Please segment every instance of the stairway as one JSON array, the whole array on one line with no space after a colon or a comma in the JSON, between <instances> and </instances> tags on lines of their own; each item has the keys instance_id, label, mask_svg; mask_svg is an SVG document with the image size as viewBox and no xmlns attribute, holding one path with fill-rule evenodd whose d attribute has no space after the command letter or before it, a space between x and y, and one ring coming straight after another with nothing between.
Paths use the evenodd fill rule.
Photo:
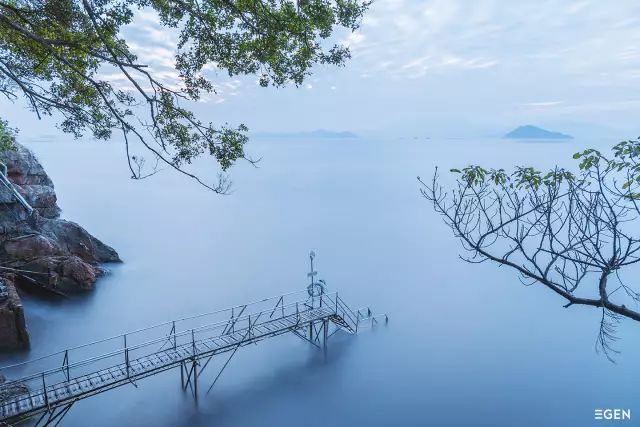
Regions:
<instances>
[{"instance_id":1,"label":"stairway","mask_svg":"<svg viewBox=\"0 0 640 427\"><path fill-rule=\"evenodd\" d=\"M329 320L341 328L352 334L356 333L355 329L350 326L345 320L344 318L337 314L332 314L334 315L329 316Z\"/></svg>"}]
</instances>

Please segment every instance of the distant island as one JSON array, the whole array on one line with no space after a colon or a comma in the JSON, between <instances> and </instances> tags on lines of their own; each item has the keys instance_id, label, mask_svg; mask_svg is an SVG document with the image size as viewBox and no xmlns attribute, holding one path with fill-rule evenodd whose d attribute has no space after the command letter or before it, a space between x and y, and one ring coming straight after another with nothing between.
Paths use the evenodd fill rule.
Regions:
<instances>
[{"instance_id":1,"label":"distant island","mask_svg":"<svg viewBox=\"0 0 640 427\"><path fill-rule=\"evenodd\" d=\"M322 129L318 129L318 130L302 132L257 132L253 134L254 137L271 138L303 138L326 139L353 139L358 138L358 135L349 131L333 131Z\"/></svg>"},{"instance_id":2,"label":"distant island","mask_svg":"<svg viewBox=\"0 0 640 427\"><path fill-rule=\"evenodd\" d=\"M551 131L547 130L531 125L524 125L526 126L521 126L504 135L504 138L511 139L560 139L564 140L569 139L573 139L573 137L569 135L558 132Z\"/></svg>"}]
</instances>

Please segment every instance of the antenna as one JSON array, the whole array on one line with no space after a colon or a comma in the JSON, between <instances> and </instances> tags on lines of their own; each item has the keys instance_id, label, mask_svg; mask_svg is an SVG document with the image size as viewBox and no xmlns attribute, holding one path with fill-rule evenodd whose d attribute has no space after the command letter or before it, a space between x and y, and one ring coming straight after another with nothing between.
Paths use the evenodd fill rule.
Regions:
<instances>
[{"instance_id":1,"label":"antenna","mask_svg":"<svg viewBox=\"0 0 640 427\"><path fill-rule=\"evenodd\" d=\"M314 278L317 274L317 273L314 269L313 265L314 259L316 255L314 251L313 250L309 253L310 265L310 271L307 275L310 279L310 286L313 286L314 282Z\"/></svg>"}]
</instances>

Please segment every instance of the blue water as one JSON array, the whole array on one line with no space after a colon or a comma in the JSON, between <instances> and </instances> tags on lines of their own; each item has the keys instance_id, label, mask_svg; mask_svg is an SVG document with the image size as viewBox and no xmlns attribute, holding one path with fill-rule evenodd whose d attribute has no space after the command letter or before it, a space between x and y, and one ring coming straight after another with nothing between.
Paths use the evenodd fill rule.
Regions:
<instances>
[{"instance_id":1,"label":"blue water","mask_svg":"<svg viewBox=\"0 0 640 427\"><path fill-rule=\"evenodd\" d=\"M120 145L28 140L55 182L64 217L75 220L118 250L125 263L111 268L111 274L99 282L95 292L57 303L24 297L33 346L28 358L187 314L208 311L302 288L306 283L307 253L314 248L320 276L352 306L368 305L391 316L389 325L354 337L334 335L327 357L294 336L283 336L239 351L209 396L201 397L198 405L180 389L179 371L174 371L78 403L63 422L67 426L415 426L599 426L593 419L594 408L629 408L640 416L637 396L640 325L627 321L620 326L617 365L594 351L601 313L592 308L562 308L563 302L541 287L523 287L513 272L490 264L471 265L459 260L460 246L418 191L416 175L429 177L437 164L445 170L473 162L495 167L529 163L540 167L572 164L571 154L584 146L604 147L612 141L576 141L557 143L531 143L497 140L396 140L334 141L252 141L250 153L263 159L258 169L243 164L233 170L234 194L220 198L169 170L141 183L129 180ZM206 388L217 372L213 368L201 378ZM637 273L629 270L624 277L631 281Z\"/></svg>"}]
</instances>

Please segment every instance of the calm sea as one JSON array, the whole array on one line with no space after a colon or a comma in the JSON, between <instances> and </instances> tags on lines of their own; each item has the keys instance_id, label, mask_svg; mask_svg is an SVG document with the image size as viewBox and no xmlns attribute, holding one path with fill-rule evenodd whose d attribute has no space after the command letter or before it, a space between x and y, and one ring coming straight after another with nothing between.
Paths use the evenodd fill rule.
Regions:
<instances>
[{"instance_id":1,"label":"calm sea","mask_svg":"<svg viewBox=\"0 0 640 427\"><path fill-rule=\"evenodd\" d=\"M68 426L235 426L498 426L519 427L600 425L593 418L595 408L630 408L640 418L640 402L637 396L640 325L627 321L620 326L617 365L594 351L601 313L591 308L562 308L562 301L541 287L523 287L513 272L490 264L468 265L459 259L460 245L418 191L416 176L430 177L436 164L445 170L474 162L503 168L522 163L543 167L572 164L571 153L588 146L605 147L616 141L520 142L501 140L359 140L335 141L254 140L248 148L253 156L263 158L257 169L244 164L233 169L234 194L220 198L169 170L141 183L129 179L123 150L118 144L24 141L35 151L54 181L64 217L78 222L118 250L124 261L90 293L57 303L24 297L33 344L30 354L3 357L2 363L29 358L187 314L209 311L305 287L308 250L315 249L318 274L352 306L368 305L391 316L389 325L357 336L334 335L327 357L294 336L287 335L239 350L212 392L195 405L190 395L182 392L176 370L92 398L76 404L62 424ZM207 388L217 372L213 368L201 377ZM638 272L629 270L624 277L633 282Z\"/></svg>"}]
</instances>

